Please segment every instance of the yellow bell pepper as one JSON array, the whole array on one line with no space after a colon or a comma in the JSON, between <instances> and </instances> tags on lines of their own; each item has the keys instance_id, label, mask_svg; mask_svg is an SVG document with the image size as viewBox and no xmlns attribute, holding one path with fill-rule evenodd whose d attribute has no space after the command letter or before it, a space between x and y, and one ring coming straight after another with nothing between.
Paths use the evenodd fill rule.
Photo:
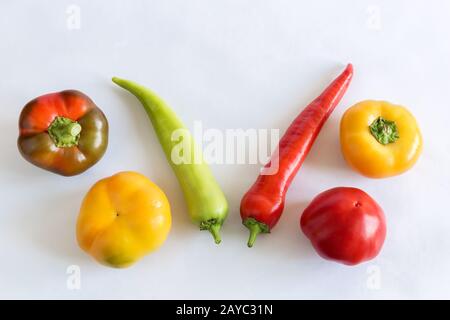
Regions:
<instances>
[{"instance_id":1,"label":"yellow bell pepper","mask_svg":"<svg viewBox=\"0 0 450 320\"><path fill-rule=\"evenodd\" d=\"M347 110L342 117L340 127L340 139L342 152L349 165L365 176L373 178L382 178L400 174L408 170L414 165L422 151L422 138L420 130L414 117L406 108L383 101L366 100L358 103Z\"/></svg>"},{"instance_id":2,"label":"yellow bell pepper","mask_svg":"<svg viewBox=\"0 0 450 320\"><path fill-rule=\"evenodd\" d=\"M171 226L171 219L170 206L167 198L159 187L144 176L135 172L121 172L99 181L87 193L82 203L77 223L77 238L79 246L99 262L105 265L118 268L127 267L131 265L148 253L155 250L163 244L167 237Z\"/></svg>"}]
</instances>

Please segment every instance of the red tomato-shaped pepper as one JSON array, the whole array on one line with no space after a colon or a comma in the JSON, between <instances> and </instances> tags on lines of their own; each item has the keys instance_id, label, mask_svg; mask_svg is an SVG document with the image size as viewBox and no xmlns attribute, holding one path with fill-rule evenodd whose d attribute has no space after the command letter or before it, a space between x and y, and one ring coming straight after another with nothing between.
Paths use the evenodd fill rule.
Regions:
<instances>
[{"instance_id":1,"label":"red tomato-shaped pepper","mask_svg":"<svg viewBox=\"0 0 450 320\"><path fill-rule=\"evenodd\" d=\"M325 191L316 196L303 213L300 220L300 227L320 256L326 259L349 265L355 265L374 258L380 252L386 236L386 225L384 213L380 206L365 192L357 188L339 187Z\"/></svg>"}]
</instances>

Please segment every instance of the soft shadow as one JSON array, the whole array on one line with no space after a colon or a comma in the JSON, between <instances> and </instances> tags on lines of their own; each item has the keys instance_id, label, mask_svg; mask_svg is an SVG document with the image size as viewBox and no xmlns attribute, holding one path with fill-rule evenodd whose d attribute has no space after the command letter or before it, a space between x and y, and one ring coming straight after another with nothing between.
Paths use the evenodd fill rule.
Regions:
<instances>
[{"instance_id":1,"label":"soft shadow","mask_svg":"<svg viewBox=\"0 0 450 320\"><path fill-rule=\"evenodd\" d=\"M260 234L257 239L254 246L251 250L256 253L257 252L263 253L265 254L270 253L272 260L277 261L304 261L311 258L314 258L315 254L308 240L303 234L300 229L299 223L301 214L309 203L309 201L302 201L298 202L293 202L286 205L283 213L278 223L269 234ZM248 232L245 228L241 226L242 232L246 237L245 241L248 237Z\"/></svg>"},{"instance_id":2,"label":"soft shadow","mask_svg":"<svg viewBox=\"0 0 450 320\"><path fill-rule=\"evenodd\" d=\"M342 155L340 147L339 130L339 124L340 120L337 118L331 118L326 122L309 153L304 164L307 166L316 167L321 170L334 171L338 170L343 171L348 170L348 167Z\"/></svg>"},{"instance_id":3,"label":"soft shadow","mask_svg":"<svg viewBox=\"0 0 450 320\"><path fill-rule=\"evenodd\" d=\"M20 219L20 223L17 227L18 232L22 233L23 237L35 246L48 252L52 255L65 260L69 259L74 261L87 260L88 256L78 247L76 239L76 222L79 208L83 195L83 191L77 191L64 193L60 192L56 190L49 190L47 197L43 197L39 199L39 210L34 210L26 212Z\"/></svg>"},{"instance_id":4,"label":"soft shadow","mask_svg":"<svg viewBox=\"0 0 450 320\"><path fill-rule=\"evenodd\" d=\"M272 234L274 237L273 242L278 255L283 255L282 259L299 260L304 260L315 256L315 254L308 239L305 237L300 228L300 218L302 213L309 203L309 201L305 201L293 202L287 203L282 216L280 219L279 224L273 229Z\"/></svg>"}]
</instances>

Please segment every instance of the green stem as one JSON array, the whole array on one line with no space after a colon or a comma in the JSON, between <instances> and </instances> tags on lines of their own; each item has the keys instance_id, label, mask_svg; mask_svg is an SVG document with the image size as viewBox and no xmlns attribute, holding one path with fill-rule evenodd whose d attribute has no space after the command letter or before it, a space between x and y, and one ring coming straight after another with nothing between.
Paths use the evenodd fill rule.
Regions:
<instances>
[{"instance_id":1,"label":"green stem","mask_svg":"<svg viewBox=\"0 0 450 320\"><path fill-rule=\"evenodd\" d=\"M216 244L219 244L221 241L221 237L219 232L222 225L222 222L217 221L217 219L211 219L206 221L202 221L200 224L200 230L208 230L212 235Z\"/></svg>"},{"instance_id":2,"label":"green stem","mask_svg":"<svg viewBox=\"0 0 450 320\"><path fill-rule=\"evenodd\" d=\"M380 144L385 145L390 143L394 143L398 138L399 140L399 135L397 127L394 121L387 120L381 117L376 118L369 127L369 129L372 135Z\"/></svg>"},{"instance_id":3,"label":"green stem","mask_svg":"<svg viewBox=\"0 0 450 320\"><path fill-rule=\"evenodd\" d=\"M219 224L214 224L210 226L209 230L213 237L216 244L219 244L221 241L221 237L219 232L221 227L221 225Z\"/></svg>"},{"instance_id":4,"label":"green stem","mask_svg":"<svg viewBox=\"0 0 450 320\"><path fill-rule=\"evenodd\" d=\"M79 123L68 118L62 117L56 117L52 122L48 128L48 132L53 141L57 147L68 147L77 146L82 128Z\"/></svg>"},{"instance_id":5,"label":"green stem","mask_svg":"<svg viewBox=\"0 0 450 320\"><path fill-rule=\"evenodd\" d=\"M247 244L250 249L253 245L255 241L258 234L261 233L261 228L259 227L260 226L256 224L249 227L250 233L249 239Z\"/></svg>"},{"instance_id":6,"label":"green stem","mask_svg":"<svg viewBox=\"0 0 450 320\"><path fill-rule=\"evenodd\" d=\"M247 244L250 249L253 246L255 241L258 234L263 233L268 233L270 232L269 227L265 224L260 222L253 218L248 218L243 221L243 224L250 230L250 234L249 239Z\"/></svg>"}]
</instances>

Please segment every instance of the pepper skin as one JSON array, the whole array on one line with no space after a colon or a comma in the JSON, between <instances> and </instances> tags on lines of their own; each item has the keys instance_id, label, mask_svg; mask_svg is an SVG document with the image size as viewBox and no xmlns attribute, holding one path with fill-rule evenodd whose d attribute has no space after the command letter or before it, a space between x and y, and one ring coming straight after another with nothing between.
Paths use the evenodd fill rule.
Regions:
<instances>
[{"instance_id":1,"label":"pepper skin","mask_svg":"<svg viewBox=\"0 0 450 320\"><path fill-rule=\"evenodd\" d=\"M283 211L286 193L292 181L310 150L323 125L337 105L346 91L353 76L353 68L350 63L340 76L329 85L322 94L313 101L300 113L287 130L279 142L278 150L264 168L271 168L273 162L278 161L278 169L274 174L263 171L241 200L240 211L243 224L251 231L247 246L252 247L257 235L261 233L269 233L278 221Z\"/></svg>"},{"instance_id":2,"label":"pepper skin","mask_svg":"<svg viewBox=\"0 0 450 320\"><path fill-rule=\"evenodd\" d=\"M109 177L98 181L87 193L82 203L76 227L77 240L80 247L102 264L112 267L121 268L130 266L147 254L157 249L165 242L171 227L171 220L170 205L163 191L146 177L136 172L121 172Z\"/></svg>"},{"instance_id":3,"label":"pepper skin","mask_svg":"<svg viewBox=\"0 0 450 320\"><path fill-rule=\"evenodd\" d=\"M73 176L83 172L98 162L105 152L108 144L108 122L103 113L87 95L75 90L67 90L61 92L44 95L37 98L26 104L21 113L19 121L19 130L18 147L21 154L27 161L43 169L65 176Z\"/></svg>"},{"instance_id":4,"label":"pepper skin","mask_svg":"<svg viewBox=\"0 0 450 320\"><path fill-rule=\"evenodd\" d=\"M350 107L343 115L340 126L340 140L342 153L348 164L362 175L373 178L383 178L398 175L410 169L417 161L422 151L422 136L418 125L414 117L406 108L383 101L366 100Z\"/></svg>"},{"instance_id":5,"label":"pepper skin","mask_svg":"<svg viewBox=\"0 0 450 320\"><path fill-rule=\"evenodd\" d=\"M355 265L374 258L380 252L386 236L386 225L384 213L380 206L365 192L357 188L339 187L321 193L315 197L302 214L300 221L301 229L321 257L348 265Z\"/></svg>"},{"instance_id":6,"label":"pepper skin","mask_svg":"<svg viewBox=\"0 0 450 320\"><path fill-rule=\"evenodd\" d=\"M168 161L176 175L183 192L187 205L190 218L201 230L208 230L212 235L216 244L221 242L219 231L228 214L228 203L223 192L217 182L208 165L204 160L201 149L197 146L191 134L174 112L165 102L150 90L134 82L114 77L112 81L137 97L142 104L151 122ZM187 160L178 162L178 152L176 152L180 146L185 146L184 154L190 154Z\"/></svg>"}]
</instances>

